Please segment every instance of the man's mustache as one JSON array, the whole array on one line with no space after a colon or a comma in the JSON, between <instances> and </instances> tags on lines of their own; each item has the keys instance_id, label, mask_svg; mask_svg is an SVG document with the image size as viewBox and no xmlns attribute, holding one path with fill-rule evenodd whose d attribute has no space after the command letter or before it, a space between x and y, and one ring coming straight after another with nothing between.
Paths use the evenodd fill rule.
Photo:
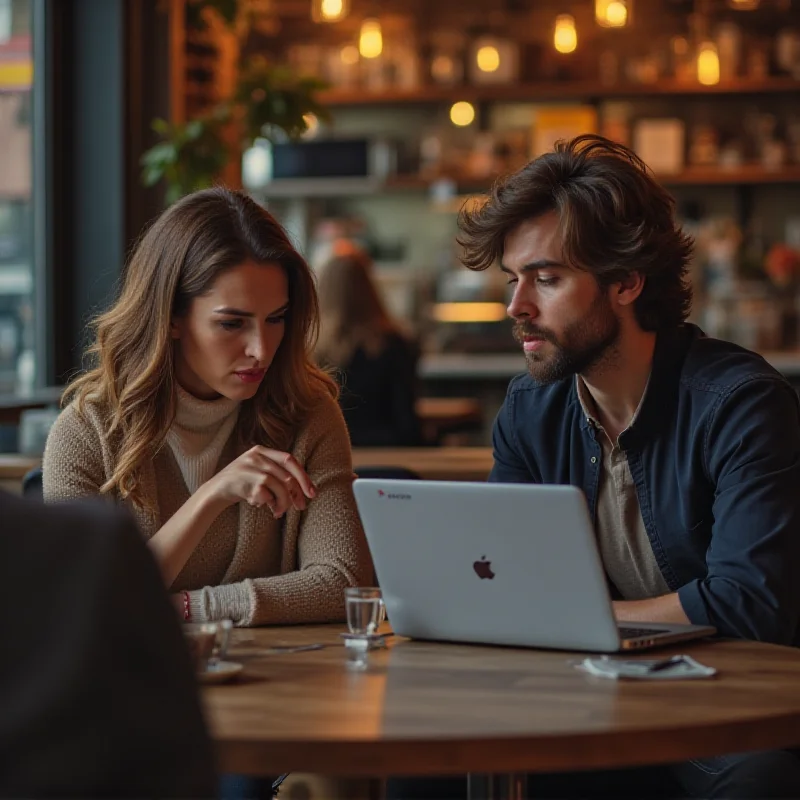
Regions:
<instances>
[{"instance_id":1,"label":"man's mustache","mask_svg":"<svg viewBox=\"0 0 800 800\"><path fill-rule=\"evenodd\" d=\"M515 322L513 330L513 335L516 341L522 343L526 337L533 337L541 339L557 345L558 341L556 336L552 332L548 330L529 323L519 322Z\"/></svg>"}]
</instances>

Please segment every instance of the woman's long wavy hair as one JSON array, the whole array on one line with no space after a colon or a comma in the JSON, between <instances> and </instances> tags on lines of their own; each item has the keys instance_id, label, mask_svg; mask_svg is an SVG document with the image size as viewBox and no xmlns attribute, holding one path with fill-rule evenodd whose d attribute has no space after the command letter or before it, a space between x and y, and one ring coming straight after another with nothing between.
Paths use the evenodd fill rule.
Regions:
<instances>
[{"instance_id":1,"label":"woman's long wavy hair","mask_svg":"<svg viewBox=\"0 0 800 800\"><path fill-rule=\"evenodd\" d=\"M389 315L371 275L373 266L368 254L356 248L352 248L347 252L334 256L319 269L318 288L320 307L320 333L316 354L319 363L336 368L346 368L357 350L361 349L374 358L384 349L388 334L399 332L398 326Z\"/></svg>"},{"instance_id":2,"label":"woman's long wavy hair","mask_svg":"<svg viewBox=\"0 0 800 800\"><path fill-rule=\"evenodd\" d=\"M92 367L73 381L64 394L64 403L73 399L82 414L88 401L107 412L104 420L106 436L114 440L118 458L112 476L101 488L102 493L116 493L143 507L150 504L141 494L140 468L159 451L175 418L176 388L171 320L188 312L193 300L209 291L220 274L247 261L281 265L288 277L289 305L284 338L255 396L241 405L237 431L242 444L259 444L289 450L298 427L321 394L338 395L334 380L313 364L312 356L319 328L319 308L312 272L274 217L244 194L218 187L189 195L165 211L143 235L130 258L119 298L112 308L94 320L95 342L87 352Z\"/></svg>"}]
</instances>

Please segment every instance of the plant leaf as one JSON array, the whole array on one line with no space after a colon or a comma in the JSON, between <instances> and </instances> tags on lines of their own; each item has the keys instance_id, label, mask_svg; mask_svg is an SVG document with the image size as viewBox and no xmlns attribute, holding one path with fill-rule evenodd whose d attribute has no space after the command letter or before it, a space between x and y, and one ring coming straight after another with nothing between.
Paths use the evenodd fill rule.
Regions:
<instances>
[{"instance_id":1,"label":"plant leaf","mask_svg":"<svg viewBox=\"0 0 800 800\"><path fill-rule=\"evenodd\" d=\"M204 122L198 119L194 119L187 123L185 130L186 139L192 141L197 139L204 133Z\"/></svg>"},{"instance_id":2,"label":"plant leaf","mask_svg":"<svg viewBox=\"0 0 800 800\"><path fill-rule=\"evenodd\" d=\"M172 142L166 141L155 145L143 154L140 161L141 165L152 166L162 163L174 162L178 156L178 149Z\"/></svg>"},{"instance_id":3,"label":"plant leaf","mask_svg":"<svg viewBox=\"0 0 800 800\"><path fill-rule=\"evenodd\" d=\"M171 130L171 125L165 120L161 118L154 118L151 123L151 129L155 132L160 134L165 137L168 136Z\"/></svg>"}]
</instances>

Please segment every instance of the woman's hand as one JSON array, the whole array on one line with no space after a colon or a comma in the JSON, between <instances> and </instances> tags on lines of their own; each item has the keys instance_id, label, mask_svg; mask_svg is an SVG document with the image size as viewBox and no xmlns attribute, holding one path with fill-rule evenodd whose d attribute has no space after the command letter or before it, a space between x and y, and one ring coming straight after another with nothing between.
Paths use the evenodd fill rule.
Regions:
<instances>
[{"instance_id":1,"label":"woman's hand","mask_svg":"<svg viewBox=\"0 0 800 800\"><path fill-rule=\"evenodd\" d=\"M255 446L240 456L213 477L202 488L227 505L231 505L243 500L256 507L268 505L276 519L281 518L290 507L301 511L306 508L307 500L316 496L316 489L308 475L291 454L261 446Z\"/></svg>"}]
</instances>

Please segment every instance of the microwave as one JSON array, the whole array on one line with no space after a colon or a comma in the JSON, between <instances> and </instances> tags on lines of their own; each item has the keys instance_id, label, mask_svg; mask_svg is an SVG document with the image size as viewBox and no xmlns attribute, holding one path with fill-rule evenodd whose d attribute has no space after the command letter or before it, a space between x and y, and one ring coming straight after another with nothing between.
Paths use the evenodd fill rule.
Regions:
<instances>
[{"instance_id":1,"label":"microwave","mask_svg":"<svg viewBox=\"0 0 800 800\"><path fill-rule=\"evenodd\" d=\"M381 181L397 171L397 148L390 140L360 137L354 138L319 139L305 141L291 141L275 143L261 141L245 153L242 166L243 182L250 189L267 188L272 182L279 181L284 184L294 181L356 179L364 179L370 182Z\"/></svg>"}]
</instances>

